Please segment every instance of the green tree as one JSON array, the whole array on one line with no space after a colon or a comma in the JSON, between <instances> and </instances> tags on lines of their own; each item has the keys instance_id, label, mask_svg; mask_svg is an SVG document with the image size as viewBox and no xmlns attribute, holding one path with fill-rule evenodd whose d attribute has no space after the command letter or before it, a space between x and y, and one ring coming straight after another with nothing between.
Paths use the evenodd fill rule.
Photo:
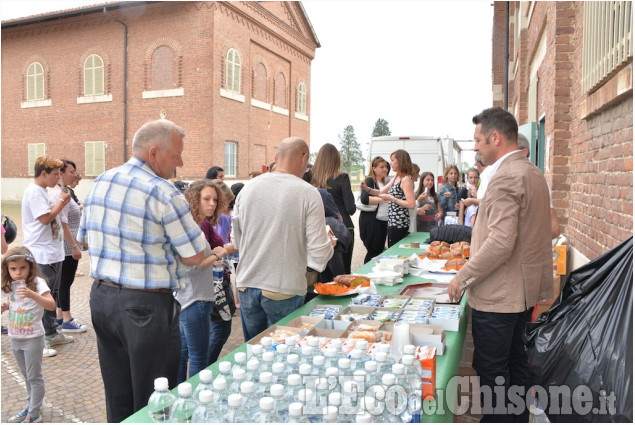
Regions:
<instances>
[{"instance_id":1,"label":"green tree","mask_svg":"<svg viewBox=\"0 0 635 425\"><path fill-rule=\"evenodd\" d=\"M341 167L343 171L350 174L351 170L353 166L362 165L364 160L359 143L358 142L355 135L353 126L349 125L345 127L343 135L338 135L340 143Z\"/></svg>"},{"instance_id":2,"label":"green tree","mask_svg":"<svg viewBox=\"0 0 635 425\"><path fill-rule=\"evenodd\" d=\"M391 131L390 131L388 122L384 119L383 118L379 118L376 122L372 133L372 137L389 136L391 135Z\"/></svg>"}]
</instances>

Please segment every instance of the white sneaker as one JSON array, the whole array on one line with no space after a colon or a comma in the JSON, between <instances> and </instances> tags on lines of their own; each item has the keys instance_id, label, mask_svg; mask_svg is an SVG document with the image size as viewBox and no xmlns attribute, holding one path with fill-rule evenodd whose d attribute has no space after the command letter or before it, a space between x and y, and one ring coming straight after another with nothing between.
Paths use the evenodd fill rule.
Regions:
<instances>
[{"instance_id":1,"label":"white sneaker","mask_svg":"<svg viewBox=\"0 0 635 425\"><path fill-rule=\"evenodd\" d=\"M46 341L49 347L50 346L61 345L70 343L74 342L74 338L70 336L65 335L61 333L58 333L58 334L51 338L47 338Z\"/></svg>"},{"instance_id":2,"label":"white sneaker","mask_svg":"<svg viewBox=\"0 0 635 425\"><path fill-rule=\"evenodd\" d=\"M52 357L56 355L57 355L57 351L54 349L50 348L50 346L45 346L45 348L43 350L43 357Z\"/></svg>"}]
</instances>

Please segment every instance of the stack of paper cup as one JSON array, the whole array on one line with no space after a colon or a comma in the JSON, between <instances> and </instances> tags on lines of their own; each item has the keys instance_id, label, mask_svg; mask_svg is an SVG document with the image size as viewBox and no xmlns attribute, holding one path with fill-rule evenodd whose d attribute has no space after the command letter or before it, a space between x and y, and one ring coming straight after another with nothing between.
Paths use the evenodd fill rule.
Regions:
<instances>
[{"instance_id":1,"label":"stack of paper cup","mask_svg":"<svg viewBox=\"0 0 635 425\"><path fill-rule=\"evenodd\" d=\"M410 337L410 331L408 323L395 323L394 325L390 352L391 356L397 361L400 360L403 353L404 346L411 344Z\"/></svg>"}]
</instances>

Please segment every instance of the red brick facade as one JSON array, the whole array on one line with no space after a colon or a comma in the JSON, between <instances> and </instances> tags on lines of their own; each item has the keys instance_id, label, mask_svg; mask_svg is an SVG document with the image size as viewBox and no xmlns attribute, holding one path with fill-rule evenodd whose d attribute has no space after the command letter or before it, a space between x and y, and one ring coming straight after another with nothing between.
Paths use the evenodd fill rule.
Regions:
<instances>
[{"instance_id":1,"label":"red brick facade","mask_svg":"<svg viewBox=\"0 0 635 425\"><path fill-rule=\"evenodd\" d=\"M310 96L311 61L319 44L303 8L296 2L162 2L142 4L122 2L118 8L108 4L108 13L128 25L126 155L123 142L124 104L124 27L107 16L98 8L86 8L63 13L56 19L45 20L53 14L42 15L39 22L32 18L2 22L2 178L28 176L27 143L46 143L46 154L74 159L80 173L84 174L84 141L106 141L106 169L119 165L130 155L133 135L143 123L163 116L182 126L186 133L183 168L177 170L178 178L199 178L213 165L224 165L225 142L237 142L237 163L236 178L247 178L248 173L272 162L278 142L287 137L296 135L309 141L309 98L306 115L297 115L296 95L299 82L304 83ZM104 94L113 96L111 101L78 103L78 98L84 96L84 61L95 53L104 61ZM22 108L20 103L26 100L26 68L36 60L44 66L45 98L51 102L50 106ZM225 62L229 48L238 51L241 61L239 100L220 95L225 83ZM269 109L252 106L252 78L256 69L266 70L264 86ZM182 91L168 96L143 98L144 93L158 90ZM273 108L274 98L287 108Z\"/></svg>"},{"instance_id":2,"label":"red brick facade","mask_svg":"<svg viewBox=\"0 0 635 425\"><path fill-rule=\"evenodd\" d=\"M562 231L569 239L571 245L588 259L594 258L631 236L633 232L633 121L632 56L591 90L584 91L582 87L583 71L585 6L583 2L510 2L509 39L510 43L508 108L516 117L520 125L544 119L545 139L551 142L545 145L545 165L545 175L552 188L554 206L558 213ZM496 86L503 86L502 66L506 65L504 56L505 2L496 2L493 27L493 81L495 106L503 106L503 100L496 98ZM533 74L537 79L536 88L535 117L530 110L531 82ZM518 38L516 32L519 23L520 29ZM517 43L517 56L513 43Z\"/></svg>"}]
</instances>

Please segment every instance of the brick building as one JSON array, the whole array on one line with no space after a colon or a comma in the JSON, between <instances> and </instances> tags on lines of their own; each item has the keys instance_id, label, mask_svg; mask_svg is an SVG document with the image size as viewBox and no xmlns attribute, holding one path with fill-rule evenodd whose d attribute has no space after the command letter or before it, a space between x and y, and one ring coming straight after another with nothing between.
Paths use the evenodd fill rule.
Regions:
<instances>
[{"instance_id":1,"label":"brick building","mask_svg":"<svg viewBox=\"0 0 635 425\"><path fill-rule=\"evenodd\" d=\"M77 163L79 172L89 179L129 159L133 134L144 122L165 117L182 126L186 133L183 168L177 170L179 179L201 178L211 165L222 165L230 178L242 179L272 161L278 143L287 136L299 136L309 141L309 107L311 62L320 43L300 2L116 2L17 19L2 22L2 177L3 199L20 198L24 183L31 180L33 160L43 154L72 159Z\"/></svg>"},{"instance_id":2,"label":"brick building","mask_svg":"<svg viewBox=\"0 0 635 425\"><path fill-rule=\"evenodd\" d=\"M494 105L505 107L516 116L522 131L531 140L531 160L543 169L552 190L554 206L558 213L562 233L567 236L571 246L569 268L576 267L610 249L633 234L633 47L631 2L495 2L493 34L493 83Z\"/></svg>"}]
</instances>

